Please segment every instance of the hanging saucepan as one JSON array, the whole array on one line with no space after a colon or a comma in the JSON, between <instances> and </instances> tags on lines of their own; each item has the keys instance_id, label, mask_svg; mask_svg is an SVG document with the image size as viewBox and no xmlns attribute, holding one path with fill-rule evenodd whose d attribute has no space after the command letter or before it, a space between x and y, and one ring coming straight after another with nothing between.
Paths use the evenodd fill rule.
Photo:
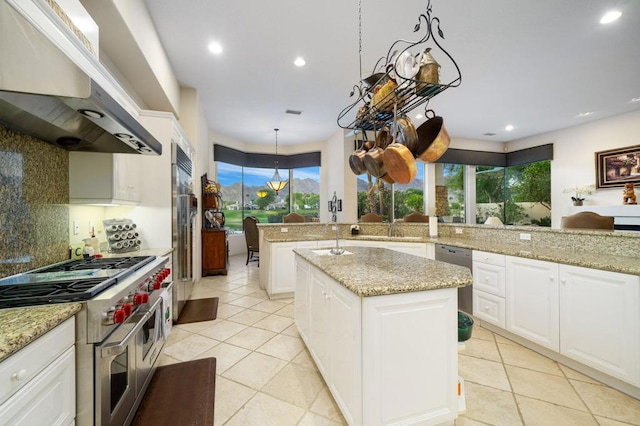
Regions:
<instances>
[{"instance_id":1,"label":"hanging saucepan","mask_svg":"<svg viewBox=\"0 0 640 426\"><path fill-rule=\"evenodd\" d=\"M407 141L412 144L417 141L417 135L413 135L411 131L415 132L415 129L408 118L402 117L394 122L394 130L395 142L387 146L384 152L383 157L384 165L388 175L397 183L402 184L407 184L416 178L417 172L417 165L413 154L406 144ZM399 134L402 134L402 142L400 142Z\"/></svg>"},{"instance_id":2,"label":"hanging saucepan","mask_svg":"<svg viewBox=\"0 0 640 426\"><path fill-rule=\"evenodd\" d=\"M363 161L365 155L374 145L374 143L370 141L364 140L360 147L351 154L349 158L349 165L351 169L354 174L359 175L366 173L367 171Z\"/></svg>"},{"instance_id":3,"label":"hanging saucepan","mask_svg":"<svg viewBox=\"0 0 640 426\"><path fill-rule=\"evenodd\" d=\"M436 116L434 110L427 110L425 115L429 118L417 128L418 140L414 153L417 160L427 163L435 162L445 153L449 146L450 142L450 137L446 128L442 117ZM431 117L427 116L431 113Z\"/></svg>"},{"instance_id":4,"label":"hanging saucepan","mask_svg":"<svg viewBox=\"0 0 640 426\"><path fill-rule=\"evenodd\" d=\"M384 175L379 178L380 179L385 182L389 184L393 184L396 182L388 175L390 174L386 173Z\"/></svg>"},{"instance_id":5,"label":"hanging saucepan","mask_svg":"<svg viewBox=\"0 0 640 426\"><path fill-rule=\"evenodd\" d=\"M376 145L368 151L364 156L363 161L366 169L368 173L375 177L382 177L386 172L383 161L383 154L384 150L391 140L390 129L386 126L381 130L379 131L376 137Z\"/></svg>"}]
</instances>

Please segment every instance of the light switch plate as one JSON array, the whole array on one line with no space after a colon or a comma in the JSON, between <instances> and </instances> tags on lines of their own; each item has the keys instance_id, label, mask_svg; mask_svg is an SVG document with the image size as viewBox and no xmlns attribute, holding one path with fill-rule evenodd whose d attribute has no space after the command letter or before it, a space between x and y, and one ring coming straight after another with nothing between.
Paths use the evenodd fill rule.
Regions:
<instances>
[{"instance_id":1,"label":"light switch plate","mask_svg":"<svg viewBox=\"0 0 640 426\"><path fill-rule=\"evenodd\" d=\"M462 228L455 228L455 233L458 234L462 234L463 232Z\"/></svg>"},{"instance_id":2,"label":"light switch plate","mask_svg":"<svg viewBox=\"0 0 640 426\"><path fill-rule=\"evenodd\" d=\"M531 240L531 234L529 233L520 233L520 240Z\"/></svg>"},{"instance_id":3,"label":"light switch plate","mask_svg":"<svg viewBox=\"0 0 640 426\"><path fill-rule=\"evenodd\" d=\"M288 228L281 228L281 232L283 233L287 233L288 232Z\"/></svg>"},{"instance_id":4,"label":"light switch plate","mask_svg":"<svg viewBox=\"0 0 640 426\"><path fill-rule=\"evenodd\" d=\"M73 233L74 235L78 235L80 232L80 220L74 220L73 223Z\"/></svg>"}]
</instances>

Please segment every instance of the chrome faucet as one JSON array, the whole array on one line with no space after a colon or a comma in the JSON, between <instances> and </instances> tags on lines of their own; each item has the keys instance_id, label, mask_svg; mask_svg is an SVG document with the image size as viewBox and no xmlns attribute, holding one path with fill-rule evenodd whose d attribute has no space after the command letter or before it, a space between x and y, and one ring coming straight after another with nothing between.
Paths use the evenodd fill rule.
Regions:
<instances>
[{"instance_id":1,"label":"chrome faucet","mask_svg":"<svg viewBox=\"0 0 640 426\"><path fill-rule=\"evenodd\" d=\"M336 235L336 247L331 249L330 253L334 255L340 255L344 253L344 249L339 248L339 232L336 213L337 209L337 198L335 190L334 194L330 204L331 206L332 219L335 227Z\"/></svg>"}]
</instances>

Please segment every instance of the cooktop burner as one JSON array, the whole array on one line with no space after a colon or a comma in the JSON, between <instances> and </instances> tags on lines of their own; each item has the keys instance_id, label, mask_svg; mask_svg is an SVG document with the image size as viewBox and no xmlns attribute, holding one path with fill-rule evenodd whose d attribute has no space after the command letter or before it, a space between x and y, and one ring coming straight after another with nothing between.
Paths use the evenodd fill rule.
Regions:
<instances>
[{"instance_id":1,"label":"cooktop burner","mask_svg":"<svg viewBox=\"0 0 640 426\"><path fill-rule=\"evenodd\" d=\"M0 308L6 308L55 303L76 302L90 299L102 291L115 283L115 279L107 279L97 278L95 279L87 279L60 281L49 283L39 283L8 285L4 285L0 286Z\"/></svg>"},{"instance_id":2,"label":"cooktop burner","mask_svg":"<svg viewBox=\"0 0 640 426\"><path fill-rule=\"evenodd\" d=\"M136 256L132 257L110 258L94 258L74 260L67 261L49 266L37 269L28 273L43 273L82 270L93 269L99 269L103 270L110 269L127 269L136 267L136 269L153 260L155 256Z\"/></svg>"},{"instance_id":3,"label":"cooktop burner","mask_svg":"<svg viewBox=\"0 0 640 426\"><path fill-rule=\"evenodd\" d=\"M154 260L156 256L140 256L136 257L110 258L96 258L67 261L9 277L0 280L0 308L5 308L53 303L59 303L89 300L101 292L124 279L139 268Z\"/></svg>"}]
</instances>

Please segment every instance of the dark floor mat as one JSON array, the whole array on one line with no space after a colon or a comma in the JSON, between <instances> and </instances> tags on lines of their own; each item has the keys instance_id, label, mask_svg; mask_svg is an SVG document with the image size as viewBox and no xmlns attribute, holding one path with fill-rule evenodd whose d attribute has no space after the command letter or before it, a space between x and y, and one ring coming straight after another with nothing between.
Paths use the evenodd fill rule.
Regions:
<instances>
[{"instance_id":1,"label":"dark floor mat","mask_svg":"<svg viewBox=\"0 0 640 426\"><path fill-rule=\"evenodd\" d=\"M188 300L185 305L176 323L177 324L184 324L196 322L215 320L217 317L217 311L219 299L217 296L213 298L197 299Z\"/></svg>"},{"instance_id":2,"label":"dark floor mat","mask_svg":"<svg viewBox=\"0 0 640 426\"><path fill-rule=\"evenodd\" d=\"M209 426L214 424L215 382L216 374L216 357L201 359L158 367L152 379L134 418L132 425L137 426L174 426L183 425L196 426L205 425Z\"/></svg>"}]
</instances>

